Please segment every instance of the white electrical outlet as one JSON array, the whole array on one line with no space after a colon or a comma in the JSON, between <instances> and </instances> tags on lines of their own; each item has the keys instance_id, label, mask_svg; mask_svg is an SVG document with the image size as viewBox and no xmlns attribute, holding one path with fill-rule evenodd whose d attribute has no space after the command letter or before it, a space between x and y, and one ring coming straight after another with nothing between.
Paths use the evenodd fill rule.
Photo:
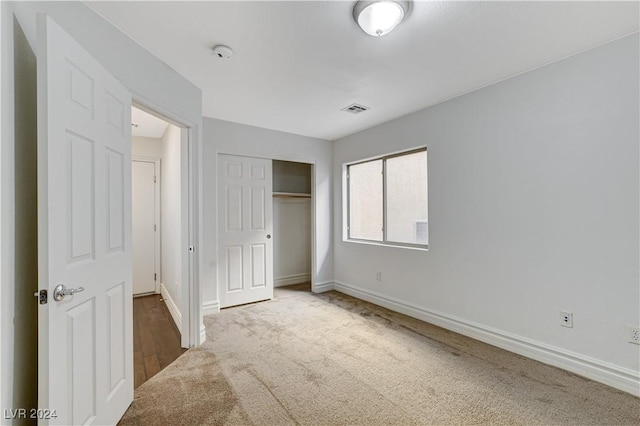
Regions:
<instances>
[{"instance_id":1,"label":"white electrical outlet","mask_svg":"<svg viewBox=\"0 0 640 426\"><path fill-rule=\"evenodd\" d=\"M566 311L560 311L560 325L565 327L572 328L573 326L573 316L572 312Z\"/></svg>"},{"instance_id":2,"label":"white electrical outlet","mask_svg":"<svg viewBox=\"0 0 640 426\"><path fill-rule=\"evenodd\" d=\"M381 281L382 277L381 272L377 272L376 275L376 279L377 281Z\"/></svg>"},{"instance_id":3,"label":"white electrical outlet","mask_svg":"<svg viewBox=\"0 0 640 426\"><path fill-rule=\"evenodd\" d=\"M635 344L640 345L640 328L639 326L627 325L627 330L628 342L631 343Z\"/></svg>"}]
</instances>

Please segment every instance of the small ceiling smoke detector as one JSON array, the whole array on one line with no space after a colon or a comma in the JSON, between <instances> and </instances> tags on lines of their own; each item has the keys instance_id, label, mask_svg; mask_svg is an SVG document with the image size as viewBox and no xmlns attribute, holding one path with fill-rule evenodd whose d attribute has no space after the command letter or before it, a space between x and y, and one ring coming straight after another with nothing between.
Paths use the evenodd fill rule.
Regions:
<instances>
[{"instance_id":1,"label":"small ceiling smoke detector","mask_svg":"<svg viewBox=\"0 0 640 426\"><path fill-rule=\"evenodd\" d=\"M370 109L371 108L362 105L356 104L354 103L342 109L342 111L345 111L354 114L358 114L366 111Z\"/></svg>"},{"instance_id":2,"label":"small ceiling smoke detector","mask_svg":"<svg viewBox=\"0 0 640 426\"><path fill-rule=\"evenodd\" d=\"M233 50L230 47L222 45L217 45L212 48L214 55L215 55L220 58L227 59L231 58L233 54Z\"/></svg>"}]
</instances>

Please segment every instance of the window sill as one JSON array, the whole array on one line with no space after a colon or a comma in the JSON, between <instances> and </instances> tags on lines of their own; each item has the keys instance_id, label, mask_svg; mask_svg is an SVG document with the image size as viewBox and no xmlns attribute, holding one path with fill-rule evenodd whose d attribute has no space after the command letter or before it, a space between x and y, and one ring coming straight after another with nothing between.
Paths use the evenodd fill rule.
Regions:
<instances>
[{"instance_id":1,"label":"window sill","mask_svg":"<svg viewBox=\"0 0 640 426\"><path fill-rule=\"evenodd\" d=\"M367 245L373 246L395 248L402 249L406 249L415 251L419 251L428 252L429 250L428 246L413 246L397 244L372 241L362 240L347 239L343 238L342 242L349 243Z\"/></svg>"}]
</instances>

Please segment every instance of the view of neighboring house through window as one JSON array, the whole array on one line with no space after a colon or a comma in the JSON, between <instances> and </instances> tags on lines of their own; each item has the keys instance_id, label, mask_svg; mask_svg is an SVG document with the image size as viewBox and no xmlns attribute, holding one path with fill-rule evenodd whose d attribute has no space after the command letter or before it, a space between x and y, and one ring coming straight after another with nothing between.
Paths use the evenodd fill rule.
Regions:
<instances>
[{"instance_id":1,"label":"view of neighboring house through window","mask_svg":"<svg viewBox=\"0 0 640 426\"><path fill-rule=\"evenodd\" d=\"M427 149L421 149L347 165L347 187L348 195L347 218L348 239L370 241L395 245L417 246L422 248L428 246Z\"/></svg>"}]
</instances>

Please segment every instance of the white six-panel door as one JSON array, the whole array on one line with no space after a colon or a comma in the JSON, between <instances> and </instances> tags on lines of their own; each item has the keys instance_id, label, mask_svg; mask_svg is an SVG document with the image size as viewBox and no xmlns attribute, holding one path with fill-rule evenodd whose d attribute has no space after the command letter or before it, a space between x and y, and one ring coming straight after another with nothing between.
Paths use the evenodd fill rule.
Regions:
<instances>
[{"instance_id":1,"label":"white six-panel door","mask_svg":"<svg viewBox=\"0 0 640 426\"><path fill-rule=\"evenodd\" d=\"M273 274L272 203L272 160L220 154L218 158L218 197L219 203L218 226L219 231L218 268L219 295L221 308L269 299L273 298Z\"/></svg>"},{"instance_id":2,"label":"white six-panel door","mask_svg":"<svg viewBox=\"0 0 640 426\"><path fill-rule=\"evenodd\" d=\"M133 399L131 202L130 94L95 60L48 16L38 15L38 193L39 289L48 291L48 303L38 305L38 408L56 411L49 422L53 424L116 424ZM83 291L54 300L54 288L59 285Z\"/></svg>"},{"instance_id":3,"label":"white six-panel door","mask_svg":"<svg viewBox=\"0 0 640 426\"><path fill-rule=\"evenodd\" d=\"M156 165L154 161L133 160L132 165L132 214L133 218L132 225L133 269L133 295L156 292L157 268L156 261L157 257L156 236L159 227L156 223Z\"/></svg>"}]
</instances>

